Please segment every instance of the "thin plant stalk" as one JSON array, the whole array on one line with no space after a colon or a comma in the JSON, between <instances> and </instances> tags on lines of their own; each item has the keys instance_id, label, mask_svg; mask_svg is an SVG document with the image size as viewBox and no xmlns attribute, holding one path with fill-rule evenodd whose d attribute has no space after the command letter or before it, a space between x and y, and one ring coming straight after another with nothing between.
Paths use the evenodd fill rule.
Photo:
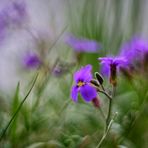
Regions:
<instances>
[{"instance_id":1,"label":"thin plant stalk","mask_svg":"<svg viewBox=\"0 0 148 148\"><path fill-rule=\"evenodd\" d=\"M100 106L99 109L101 115L104 120L106 120L103 110L102 110Z\"/></svg>"},{"instance_id":2,"label":"thin plant stalk","mask_svg":"<svg viewBox=\"0 0 148 148\"><path fill-rule=\"evenodd\" d=\"M4 129L0 137L0 142L2 140L6 133L9 127L15 118L16 116L19 112L22 107L22 106L28 97L32 90L36 82L38 75L39 74L37 74L33 82L31 87L26 95L18 107L16 111L13 115L12 117Z\"/></svg>"},{"instance_id":3,"label":"thin plant stalk","mask_svg":"<svg viewBox=\"0 0 148 148\"><path fill-rule=\"evenodd\" d=\"M96 148L100 148L103 142L108 134L111 127L118 113L116 112L113 117L110 121L107 127L107 129L104 133L99 143L96 147Z\"/></svg>"},{"instance_id":4,"label":"thin plant stalk","mask_svg":"<svg viewBox=\"0 0 148 148\"><path fill-rule=\"evenodd\" d=\"M109 99L109 105L108 112L106 120L106 131L107 129L108 124L109 125L111 113L112 103L112 99Z\"/></svg>"},{"instance_id":5,"label":"thin plant stalk","mask_svg":"<svg viewBox=\"0 0 148 148\"><path fill-rule=\"evenodd\" d=\"M107 131L107 127L110 121L111 112L112 108L112 100L114 99L111 99L115 96L115 92L116 88L115 86L112 86L112 96L109 98L108 96L109 100L109 105L108 114L106 120L106 129Z\"/></svg>"},{"instance_id":6,"label":"thin plant stalk","mask_svg":"<svg viewBox=\"0 0 148 148\"><path fill-rule=\"evenodd\" d=\"M112 90L112 95L109 95L105 90L103 86L103 90L97 89L97 91L102 93L107 96L107 97L109 100L108 115L107 113L106 121L105 130L103 135L99 143L96 148L100 148L108 133L115 118L117 114L116 112L114 116L111 120L110 118L111 118L112 102L113 99L112 99L115 94L115 88L113 85Z\"/></svg>"}]
</instances>

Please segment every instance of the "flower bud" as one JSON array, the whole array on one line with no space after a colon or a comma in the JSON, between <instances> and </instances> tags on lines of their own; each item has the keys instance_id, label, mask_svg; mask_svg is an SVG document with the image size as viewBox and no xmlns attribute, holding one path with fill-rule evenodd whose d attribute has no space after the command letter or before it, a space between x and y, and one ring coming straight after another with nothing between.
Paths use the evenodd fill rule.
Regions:
<instances>
[{"instance_id":1,"label":"flower bud","mask_svg":"<svg viewBox=\"0 0 148 148\"><path fill-rule=\"evenodd\" d=\"M99 108L100 106L100 101L98 97L94 97L96 98L92 99L92 104L93 102L94 107Z\"/></svg>"},{"instance_id":2,"label":"flower bud","mask_svg":"<svg viewBox=\"0 0 148 148\"><path fill-rule=\"evenodd\" d=\"M101 86L103 84L104 80L100 73L96 72L95 71L95 76L98 81L100 84Z\"/></svg>"}]
</instances>

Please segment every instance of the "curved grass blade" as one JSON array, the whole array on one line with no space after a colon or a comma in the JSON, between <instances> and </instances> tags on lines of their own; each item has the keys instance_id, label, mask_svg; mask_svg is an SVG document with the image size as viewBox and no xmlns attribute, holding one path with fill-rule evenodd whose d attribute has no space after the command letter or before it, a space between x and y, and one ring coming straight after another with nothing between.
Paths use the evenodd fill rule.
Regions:
<instances>
[{"instance_id":1,"label":"curved grass blade","mask_svg":"<svg viewBox=\"0 0 148 148\"><path fill-rule=\"evenodd\" d=\"M37 74L33 82L31 87L26 95L18 107L16 111L13 115L12 117L4 129L0 137L0 142L2 140L5 135L7 131L7 130L15 118L16 116L19 112L22 106L28 97L32 90L36 82L38 75L39 74Z\"/></svg>"}]
</instances>

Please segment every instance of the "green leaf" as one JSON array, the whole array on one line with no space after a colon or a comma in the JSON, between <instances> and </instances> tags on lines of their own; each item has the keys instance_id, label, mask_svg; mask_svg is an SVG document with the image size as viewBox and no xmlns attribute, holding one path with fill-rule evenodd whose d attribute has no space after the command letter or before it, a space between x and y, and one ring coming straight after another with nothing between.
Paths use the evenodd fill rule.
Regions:
<instances>
[{"instance_id":1,"label":"green leaf","mask_svg":"<svg viewBox=\"0 0 148 148\"><path fill-rule=\"evenodd\" d=\"M12 99L11 114L11 116L15 113L17 108L18 108L19 104L19 97L20 87L20 83L18 82L15 92L14 97ZM16 116L11 127L10 135L13 142L16 142L14 141L18 138L16 138L17 134L16 133L17 129L18 125L17 127L18 123L18 115L16 115Z\"/></svg>"}]
</instances>

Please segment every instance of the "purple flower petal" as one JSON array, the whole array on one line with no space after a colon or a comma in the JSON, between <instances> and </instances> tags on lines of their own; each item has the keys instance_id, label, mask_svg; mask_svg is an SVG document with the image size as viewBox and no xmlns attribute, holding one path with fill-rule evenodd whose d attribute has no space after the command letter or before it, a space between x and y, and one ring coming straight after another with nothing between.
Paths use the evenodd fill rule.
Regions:
<instances>
[{"instance_id":1,"label":"purple flower petal","mask_svg":"<svg viewBox=\"0 0 148 148\"><path fill-rule=\"evenodd\" d=\"M92 71L92 66L90 65L85 65L87 66L83 67L78 71L74 74L74 80L76 81L76 85L72 87L71 94L72 99L76 102L77 100L77 96L79 91L81 94L81 95L86 102L88 102L95 98L97 95L96 89L93 86L89 85L92 78L91 69Z\"/></svg>"},{"instance_id":2,"label":"purple flower petal","mask_svg":"<svg viewBox=\"0 0 148 148\"><path fill-rule=\"evenodd\" d=\"M124 57L116 57L113 62L114 64L118 65L122 64L120 65L124 64L123 65L127 63L127 59Z\"/></svg>"},{"instance_id":3,"label":"purple flower petal","mask_svg":"<svg viewBox=\"0 0 148 148\"><path fill-rule=\"evenodd\" d=\"M71 90L71 97L74 102L77 102L78 98L78 90L77 86L73 86Z\"/></svg>"},{"instance_id":4,"label":"purple flower petal","mask_svg":"<svg viewBox=\"0 0 148 148\"><path fill-rule=\"evenodd\" d=\"M76 83L79 81L89 82L92 78L91 69L92 71L92 66L90 65L86 65L86 66L81 68L79 71L75 72L74 77L74 81L75 79Z\"/></svg>"},{"instance_id":5,"label":"purple flower petal","mask_svg":"<svg viewBox=\"0 0 148 148\"><path fill-rule=\"evenodd\" d=\"M99 58L97 59L101 61L101 64L108 64L106 65L114 64L118 65L119 64L125 64L127 61L128 60L124 57L101 57L103 58Z\"/></svg>"},{"instance_id":6,"label":"purple flower petal","mask_svg":"<svg viewBox=\"0 0 148 148\"><path fill-rule=\"evenodd\" d=\"M74 35L70 35L67 37L65 42L72 48L77 52L93 52L91 53L97 52L100 48L101 50L101 44L93 40L90 40L81 38L79 39L73 36Z\"/></svg>"},{"instance_id":7,"label":"purple flower petal","mask_svg":"<svg viewBox=\"0 0 148 148\"><path fill-rule=\"evenodd\" d=\"M109 64L113 62L113 58L111 57L101 57L103 58L99 58L97 59L101 61L101 64L106 63L104 64Z\"/></svg>"},{"instance_id":8,"label":"purple flower petal","mask_svg":"<svg viewBox=\"0 0 148 148\"><path fill-rule=\"evenodd\" d=\"M100 60L102 65L101 66L101 73L106 76L109 76L110 74L110 70L111 66L113 66L114 65L117 69L118 72L118 68L121 66L126 67L127 65L127 59L124 57L101 57L103 58L98 58L98 60Z\"/></svg>"},{"instance_id":9,"label":"purple flower petal","mask_svg":"<svg viewBox=\"0 0 148 148\"><path fill-rule=\"evenodd\" d=\"M95 88L87 84L85 85L84 86L80 88L80 92L83 98L86 102L89 102L97 96L97 93Z\"/></svg>"},{"instance_id":10,"label":"purple flower petal","mask_svg":"<svg viewBox=\"0 0 148 148\"><path fill-rule=\"evenodd\" d=\"M102 64L101 66L101 70L100 70L102 75L108 77L109 77L110 73L110 66L106 64Z\"/></svg>"}]
</instances>

